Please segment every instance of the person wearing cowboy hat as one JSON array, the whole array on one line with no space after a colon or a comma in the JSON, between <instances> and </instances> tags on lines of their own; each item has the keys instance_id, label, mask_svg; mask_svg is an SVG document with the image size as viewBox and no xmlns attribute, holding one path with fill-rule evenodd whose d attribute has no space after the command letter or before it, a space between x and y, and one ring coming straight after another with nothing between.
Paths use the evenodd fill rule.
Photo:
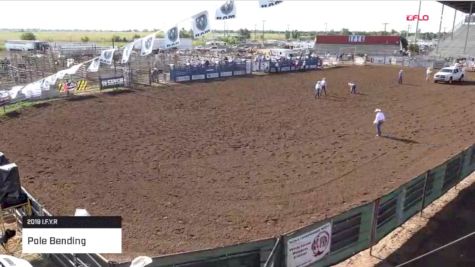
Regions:
<instances>
[{"instance_id":1,"label":"person wearing cowboy hat","mask_svg":"<svg viewBox=\"0 0 475 267\"><path fill-rule=\"evenodd\" d=\"M381 127L385 120L385 116L381 109L378 108L374 110L376 114L375 119L373 123L376 127L377 131L377 135L378 137L382 135Z\"/></svg>"}]
</instances>

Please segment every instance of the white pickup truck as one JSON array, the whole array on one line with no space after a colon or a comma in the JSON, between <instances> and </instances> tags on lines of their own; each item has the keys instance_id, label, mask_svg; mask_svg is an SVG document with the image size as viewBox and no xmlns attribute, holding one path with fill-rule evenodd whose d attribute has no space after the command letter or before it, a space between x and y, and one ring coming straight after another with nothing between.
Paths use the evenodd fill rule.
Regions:
<instances>
[{"instance_id":1,"label":"white pickup truck","mask_svg":"<svg viewBox=\"0 0 475 267\"><path fill-rule=\"evenodd\" d=\"M461 68L457 66L452 66L450 67L446 67L441 69L436 73L435 74L433 78L434 83L436 83L440 81L445 82L452 83L453 81L457 81L461 82L464 80L465 74L464 70Z\"/></svg>"}]
</instances>

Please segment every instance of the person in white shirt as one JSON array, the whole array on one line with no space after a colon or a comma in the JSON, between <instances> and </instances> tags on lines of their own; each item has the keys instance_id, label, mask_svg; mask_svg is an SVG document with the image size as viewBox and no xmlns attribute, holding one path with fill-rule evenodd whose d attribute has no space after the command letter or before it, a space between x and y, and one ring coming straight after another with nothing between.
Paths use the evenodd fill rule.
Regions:
<instances>
[{"instance_id":1,"label":"person in white shirt","mask_svg":"<svg viewBox=\"0 0 475 267\"><path fill-rule=\"evenodd\" d=\"M317 81L316 85L315 86L315 99L320 97L322 88L321 87L321 81Z\"/></svg>"},{"instance_id":2,"label":"person in white shirt","mask_svg":"<svg viewBox=\"0 0 475 267\"><path fill-rule=\"evenodd\" d=\"M350 88L350 94L356 94L356 83L352 82L349 82L348 85Z\"/></svg>"},{"instance_id":3,"label":"person in white shirt","mask_svg":"<svg viewBox=\"0 0 475 267\"><path fill-rule=\"evenodd\" d=\"M426 71L426 82L430 80L430 77L432 72L431 67L428 67Z\"/></svg>"},{"instance_id":4,"label":"person in white shirt","mask_svg":"<svg viewBox=\"0 0 475 267\"><path fill-rule=\"evenodd\" d=\"M401 69L398 74L398 83L401 84L403 83L403 70Z\"/></svg>"},{"instance_id":5,"label":"person in white shirt","mask_svg":"<svg viewBox=\"0 0 475 267\"><path fill-rule=\"evenodd\" d=\"M381 127L385 120L385 116L381 109L378 108L374 110L376 114L375 119L373 123L376 127L377 131L377 135L378 137L382 135Z\"/></svg>"},{"instance_id":6,"label":"person in white shirt","mask_svg":"<svg viewBox=\"0 0 475 267\"><path fill-rule=\"evenodd\" d=\"M326 93L325 94L325 96L327 95L326 88L327 87L326 78L322 78L322 80L320 82L322 92Z\"/></svg>"}]
</instances>

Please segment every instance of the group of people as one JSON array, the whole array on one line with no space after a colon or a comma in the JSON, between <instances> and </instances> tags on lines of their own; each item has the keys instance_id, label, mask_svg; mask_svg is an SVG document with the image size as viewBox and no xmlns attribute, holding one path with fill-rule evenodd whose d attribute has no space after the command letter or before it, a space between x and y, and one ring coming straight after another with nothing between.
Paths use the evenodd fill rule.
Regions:
<instances>
[{"instance_id":1,"label":"group of people","mask_svg":"<svg viewBox=\"0 0 475 267\"><path fill-rule=\"evenodd\" d=\"M382 135L382 126L385 120L386 119L384 114L380 108L376 108L378 109L375 109L375 119L373 122L376 128L377 134L376 136L379 137ZM320 96L324 94L326 97L327 93L327 82L325 77L320 80L316 82L315 89L315 99L320 98ZM348 84L350 88L350 94L356 94L356 82L352 81L348 83ZM401 84L402 82L402 69L399 73L399 80Z\"/></svg>"},{"instance_id":2,"label":"group of people","mask_svg":"<svg viewBox=\"0 0 475 267\"><path fill-rule=\"evenodd\" d=\"M327 82L325 77L321 80L317 81L315 87L315 99L319 98L324 94L326 97L327 93ZM356 88L356 84L354 81L350 81L348 84L350 90L350 94L357 94Z\"/></svg>"}]
</instances>

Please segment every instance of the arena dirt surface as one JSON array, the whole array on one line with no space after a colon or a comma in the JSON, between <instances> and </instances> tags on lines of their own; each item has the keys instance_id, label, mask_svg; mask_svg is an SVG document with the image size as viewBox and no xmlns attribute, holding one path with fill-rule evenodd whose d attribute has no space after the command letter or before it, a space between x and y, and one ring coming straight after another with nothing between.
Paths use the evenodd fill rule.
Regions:
<instances>
[{"instance_id":1,"label":"arena dirt surface","mask_svg":"<svg viewBox=\"0 0 475 267\"><path fill-rule=\"evenodd\" d=\"M58 101L25 110L0 122L1 151L19 165L23 185L56 215L72 215L77 207L85 208L93 215L123 215L124 254L111 256L115 260L126 260L135 255L159 255L210 248L276 236L375 199L457 153L475 141L475 83L471 82L461 85L435 84L424 81L424 69L405 69L405 85L396 85L397 67L364 66L339 68L322 71L234 79L169 87L164 89L140 90L115 94L107 94L71 101ZM375 108L382 108L388 118L382 129L385 137L377 138L372 124ZM329 95L315 101L312 92L316 78L327 77ZM347 82L356 80L360 94L350 96Z\"/></svg>"}]
</instances>

